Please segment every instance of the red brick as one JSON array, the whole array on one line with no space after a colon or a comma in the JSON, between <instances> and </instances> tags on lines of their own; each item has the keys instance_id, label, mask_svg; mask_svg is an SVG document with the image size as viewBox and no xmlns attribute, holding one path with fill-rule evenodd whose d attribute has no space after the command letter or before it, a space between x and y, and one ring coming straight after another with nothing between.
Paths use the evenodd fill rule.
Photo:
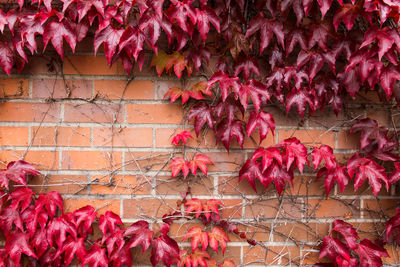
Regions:
<instances>
[{"instance_id":1,"label":"red brick","mask_svg":"<svg viewBox=\"0 0 400 267\"><path fill-rule=\"evenodd\" d=\"M153 147L153 129L151 128L93 128L93 146L131 147Z\"/></svg>"},{"instance_id":2,"label":"red brick","mask_svg":"<svg viewBox=\"0 0 400 267\"><path fill-rule=\"evenodd\" d=\"M56 62L58 61L52 60L55 58L46 57L39 55L41 56L30 56L29 58L29 62L27 63L22 71L22 73L31 74L54 74L61 73L61 62ZM51 47L50 44L49 47Z\"/></svg>"},{"instance_id":3,"label":"red brick","mask_svg":"<svg viewBox=\"0 0 400 267\"><path fill-rule=\"evenodd\" d=\"M329 234L329 224L317 223L287 222L281 223L274 223L274 237L273 241L276 242L297 242L295 243L302 242L317 242L323 239L324 236Z\"/></svg>"},{"instance_id":4,"label":"red brick","mask_svg":"<svg viewBox=\"0 0 400 267\"><path fill-rule=\"evenodd\" d=\"M97 216L99 216L107 211L110 211L118 215L120 214L120 200L112 199L64 199L64 211L66 212L70 212L88 205L92 206L96 209L97 213Z\"/></svg>"},{"instance_id":5,"label":"red brick","mask_svg":"<svg viewBox=\"0 0 400 267\"><path fill-rule=\"evenodd\" d=\"M303 206L300 200L293 200L298 202L293 204L292 201L285 199L281 207L278 199L269 199L265 200L258 200L254 202L249 202L251 201L246 202L245 211L245 217L248 218L261 218L259 219L266 218L264 219L271 218L275 218L279 210L278 218L289 219L298 219L302 217L303 211Z\"/></svg>"},{"instance_id":6,"label":"red brick","mask_svg":"<svg viewBox=\"0 0 400 267\"><path fill-rule=\"evenodd\" d=\"M364 200L364 204L363 213L365 218L382 218L382 213L389 217L393 217L396 213L396 209L398 206L398 202L400 201L400 197L395 199L387 199L381 200L383 199Z\"/></svg>"},{"instance_id":7,"label":"red brick","mask_svg":"<svg viewBox=\"0 0 400 267\"><path fill-rule=\"evenodd\" d=\"M150 199L127 199L123 200L123 217L126 218L161 218L163 215L173 213L177 208L176 204L178 200L174 200L168 199L169 200L157 199L152 198Z\"/></svg>"},{"instance_id":8,"label":"red brick","mask_svg":"<svg viewBox=\"0 0 400 267\"><path fill-rule=\"evenodd\" d=\"M203 153L208 156L214 164L214 165L209 166L209 171L238 171L241 167L244 162L244 153L236 153L232 152L228 153L224 152L215 152L211 153Z\"/></svg>"},{"instance_id":9,"label":"red brick","mask_svg":"<svg viewBox=\"0 0 400 267\"><path fill-rule=\"evenodd\" d=\"M183 111L181 105L169 104L127 104L127 122L132 123L173 123L177 124L183 122Z\"/></svg>"},{"instance_id":10,"label":"red brick","mask_svg":"<svg viewBox=\"0 0 400 267\"><path fill-rule=\"evenodd\" d=\"M123 122L123 117L124 111L123 107L116 104L77 104L79 105L65 104L65 116L64 120L67 122L93 122L91 123L107 122L112 123L116 118L116 122Z\"/></svg>"},{"instance_id":11,"label":"red brick","mask_svg":"<svg viewBox=\"0 0 400 267\"><path fill-rule=\"evenodd\" d=\"M91 181L94 181L91 185L91 194L104 195L128 195L151 194L151 184L143 178L137 176L131 175L127 175L123 176L119 175L113 176L111 180L109 176L102 176L96 175L91 177ZM95 184L97 183L103 183L101 184Z\"/></svg>"},{"instance_id":12,"label":"red brick","mask_svg":"<svg viewBox=\"0 0 400 267\"><path fill-rule=\"evenodd\" d=\"M93 88L92 81L84 80L80 80L44 79L34 79L32 85L32 96L35 98L65 98L69 97L74 98L83 98L90 99L93 93L92 86Z\"/></svg>"},{"instance_id":13,"label":"red brick","mask_svg":"<svg viewBox=\"0 0 400 267\"><path fill-rule=\"evenodd\" d=\"M66 56L64 62L64 74L68 74L91 75L126 75L122 65L120 61L115 62L111 67L108 66L106 58L103 56L79 56L76 55L72 56Z\"/></svg>"},{"instance_id":14,"label":"red brick","mask_svg":"<svg viewBox=\"0 0 400 267\"><path fill-rule=\"evenodd\" d=\"M306 204L307 216L313 218L313 217L318 218L343 218L347 219L350 218L359 218L360 214L360 205L359 200L354 201L344 200L338 200L332 199L322 200L310 199Z\"/></svg>"},{"instance_id":15,"label":"red brick","mask_svg":"<svg viewBox=\"0 0 400 267\"><path fill-rule=\"evenodd\" d=\"M283 140L288 138L295 137L299 139L304 145L308 146L312 146L327 145L332 147L333 149L335 146L335 137L333 132L331 131L317 130L278 130L279 138L279 142L283 141Z\"/></svg>"},{"instance_id":16,"label":"red brick","mask_svg":"<svg viewBox=\"0 0 400 267\"><path fill-rule=\"evenodd\" d=\"M300 261L300 252L299 247L293 246L268 246L268 249L266 262L267 264L276 265L298 265Z\"/></svg>"},{"instance_id":17,"label":"red brick","mask_svg":"<svg viewBox=\"0 0 400 267\"><path fill-rule=\"evenodd\" d=\"M27 79L1 79L0 82L0 98L25 98L29 96L28 81Z\"/></svg>"},{"instance_id":18,"label":"red brick","mask_svg":"<svg viewBox=\"0 0 400 267\"><path fill-rule=\"evenodd\" d=\"M58 152L50 151L37 151L29 150L26 154L24 158L22 158L26 151L20 151L0 150L0 162L4 162L7 163L11 161L21 160L22 159L28 162L34 166L39 170L53 170L58 169L59 156Z\"/></svg>"},{"instance_id":19,"label":"red brick","mask_svg":"<svg viewBox=\"0 0 400 267\"><path fill-rule=\"evenodd\" d=\"M378 122L379 126L392 127L393 127L391 117L390 111L388 110L381 110L370 108L368 110L367 108L367 113L366 117L368 117Z\"/></svg>"},{"instance_id":20,"label":"red brick","mask_svg":"<svg viewBox=\"0 0 400 267\"><path fill-rule=\"evenodd\" d=\"M337 142L338 144L336 148L339 149L360 149L360 133L356 133L350 134L349 131L341 131L338 133Z\"/></svg>"},{"instance_id":21,"label":"red brick","mask_svg":"<svg viewBox=\"0 0 400 267\"><path fill-rule=\"evenodd\" d=\"M63 151L62 156L62 169L77 170L111 170L120 167L122 159L122 152L98 151Z\"/></svg>"},{"instance_id":22,"label":"red brick","mask_svg":"<svg viewBox=\"0 0 400 267\"><path fill-rule=\"evenodd\" d=\"M87 177L82 175L49 175L45 176L37 176L29 180L28 186L34 185L32 188L35 192L40 193L48 193L52 191L56 191L61 194L85 194L86 192Z\"/></svg>"},{"instance_id":23,"label":"red brick","mask_svg":"<svg viewBox=\"0 0 400 267\"><path fill-rule=\"evenodd\" d=\"M224 200L222 201L224 205L223 206L221 212L221 218L223 218L229 220L233 218L242 218L242 211L243 207L242 200L240 199L230 199L228 200Z\"/></svg>"},{"instance_id":24,"label":"red brick","mask_svg":"<svg viewBox=\"0 0 400 267\"><path fill-rule=\"evenodd\" d=\"M0 146L24 146L29 144L29 128L25 127L0 127Z\"/></svg>"},{"instance_id":25,"label":"red brick","mask_svg":"<svg viewBox=\"0 0 400 267\"><path fill-rule=\"evenodd\" d=\"M243 263L246 265L257 265L266 266L266 248L260 247L262 246L249 247L245 246L247 247L243 247Z\"/></svg>"},{"instance_id":26,"label":"red brick","mask_svg":"<svg viewBox=\"0 0 400 267\"><path fill-rule=\"evenodd\" d=\"M249 195L253 195L257 194L254 190L249 184L247 180L248 179L243 179L243 180L239 182L237 176L233 176L227 177L221 176L223 177L219 177L218 188L220 194L225 195L240 195L244 194ZM256 181L256 186L257 192L264 192L265 190L261 183L257 182ZM274 186L270 187L271 188Z\"/></svg>"},{"instance_id":27,"label":"red brick","mask_svg":"<svg viewBox=\"0 0 400 267\"><path fill-rule=\"evenodd\" d=\"M206 251L210 256L210 258L215 259L218 264L222 264L224 260L225 259L229 259L233 261L235 263L239 265L241 258L240 260L241 251L240 247L234 246L229 246L229 242L228 245L224 254L223 255L220 246L217 253L209 247Z\"/></svg>"},{"instance_id":28,"label":"red brick","mask_svg":"<svg viewBox=\"0 0 400 267\"><path fill-rule=\"evenodd\" d=\"M158 194L163 195L178 195L181 193L185 192L190 188L191 193L195 195L213 195L214 189L213 178L209 176L207 177L203 177L199 178L191 175L184 179L176 178L171 178L171 176L166 177L162 176L157 176L156 179L157 185L156 189Z\"/></svg>"},{"instance_id":29,"label":"red brick","mask_svg":"<svg viewBox=\"0 0 400 267\"><path fill-rule=\"evenodd\" d=\"M324 182L324 178L316 179L316 177L295 177L293 181L294 186L293 187L289 186L286 187L290 193L290 195L295 195L316 196L325 196L326 194ZM334 192L334 187L333 187L330 193L331 194L335 193Z\"/></svg>"},{"instance_id":30,"label":"red brick","mask_svg":"<svg viewBox=\"0 0 400 267\"><path fill-rule=\"evenodd\" d=\"M91 142L90 141L90 128L80 127L32 127L32 137L34 146L69 146L71 147L90 146Z\"/></svg>"},{"instance_id":31,"label":"red brick","mask_svg":"<svg viewBox=\"0 0 400 267\"><path fill-rule=\"evenodd\" d=\"M126 170L137 170L141 169L142 171L153 170L167 170L170 163L171 156L169 153L159 152L129 152L125 154L125 160L124 165Z\"/></svg>"},{"instance_id":32,"label":"red brick","mask_svg":"<svg viewBox=\"0 0 400 267\"><path fill-rule=\"evenodd\" d=\"M9 103L0 103L0 121L15 121L19 122L23 121L42 122L55 122L60 120L60 108L58 104L34 103Z\"/></svg>"},{"instance_id":33,"label":"red brick","mask_svg":"<svg viewBox=\"0 0 400 267\"><path fill-rule=\"evenodd\" d=\"M137 80L131 81L127 86L127 81L121 80L96 80L94 83L95 87L95 91L101 95L102 95L109 99L154 99L154 83L151 81L143 81Z\"/></svg>"}]
</instances>

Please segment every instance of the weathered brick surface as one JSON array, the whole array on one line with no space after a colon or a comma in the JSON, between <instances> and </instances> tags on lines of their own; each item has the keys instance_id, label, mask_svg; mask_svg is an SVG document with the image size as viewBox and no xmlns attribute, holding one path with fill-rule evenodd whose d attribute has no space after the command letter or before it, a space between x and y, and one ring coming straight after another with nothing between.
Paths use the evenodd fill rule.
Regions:
<instances>
[{"instance_id":1,"label":"weathered brick surface","mask_svg":"<svg viewBox=\"0 0 400 267\"><path fill-rule=\"evenodd\" d=\"M367 183L354 192L352 181L342 194L336 184L327 198L322 178L317 181L311 166L305 169L305 174L296 174L292 187L286 186L282 197L278 197L272 184L266 191L260 183L256 182L257 194L246 181L238 182L238 170L259 144L259 132L254 132L251 139L246 137L243 152L235 140L229 153L216 141L212 131L202 132L197 139L191 124L184 124L183 115L187 114L180 104L172 104L162 98L170 86L180 86L181 82L167 76L157 77L152 69L146 68L140 73L134 70L134 80L126 76L119 62L108 68L104 56L89 56L83 44L77 51L86 52L82 55L66 56L63 67L64 78L59 64L49 64L46 58L34 57L20 75L0 78L0 164L3 169L9 161L23 159L35 165L43 174L28 181L36 192L57 191L64 195L66 212L89 204L94 206L101 214L109 210L121 215L125 223L130 223L142 219L161 218L164 214L175 210L182 194L190 190L194 197L205 199L215 198L221 200L226 207L221 212L222 217L239 222L239 228L249 237L265 243L265 247L249 247L246 241L230 233L231 242L224 256L218 253L219 261L224 257L233 259L239 264L248 264L253 266L313 264L318 260L318 241L331 230L330 223L335 219L341 218L353 223L360 231L360 236L373 238L382 232L383 219L382 212L389 216L393 215L399 199L391 188L387 193L384 188L375 199ZM359 149L360 134L349 134L349 129L356 119L370 116L393 130L400 125L398 113L383 105L377 105L376 95L370 94L358 98L337 117L328 109L323 112L318 111L308 118L301 118L292 111L288 114L276 105L265 108L274 116L277 128L273 136L270 132L261 145L265 147L274 145L288 137L297 137L309 148L323 144L333 147L339 161L344 165L355 150ZM214 163L209 169L208 178L202 175L171 178L168 167L173 157L183 157L182 146L174 147L171 143L173 135L183 130L189 131L194 138L189 140L185 148L185 156L190 159L196 151L206 154ZM185 225L175 224L170 228L177 241L181 240L189 226L197 225L197 220ZM387 261L394 264L399 262L398 248L388 247L388 252L395 257ZM137 253L135 261L139 264L149 265L147 254ZM209 250L211 257L216 254Z\"/></svg>"}]
</instances>

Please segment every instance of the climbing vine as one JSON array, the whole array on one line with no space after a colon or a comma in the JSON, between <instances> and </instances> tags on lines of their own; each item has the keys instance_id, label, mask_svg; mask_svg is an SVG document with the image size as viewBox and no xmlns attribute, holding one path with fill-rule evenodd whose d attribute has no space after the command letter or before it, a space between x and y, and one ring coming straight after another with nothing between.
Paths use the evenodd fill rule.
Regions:
<instances>
[{"instance_id":1,"label":"climbing vine","mask_svg":"<svg viewBox=\"0 0 400 267\"><path fill-rule=\"evenodd\" d=\"M194 85L170 88L164 97L174 102L179 98L189 110L187 120L193 123L196 136L207 126L228 151L235 141L242 147L246 136L250 137L258 128L260 143L275 130L274 117L264 109L271 103L281 105L287 113L295 108L301 117L308 116L318 110L331 109L337 114L360 92L375 90L383 103L400 103L399 70L400 36L399 28L400 8L398 1L388 0L209 0L137 0L120 0L112 4L105 0L26 1L18 0L18 7L7 3L0 11L0 65L6 74L22 70L29 59L28 54L40 53L53 47L60 57L64 59L64 39L74 53L78 43L87 38L92 38L95 55L102 46L109 65L120 61L129 75L136 63L142 70L147 54L151 54L151 63L159 76L166 72L183 80L193 75L202 80ZM310 166L317 172L317 179L324 179L326 195L330 193L336 181L342 192L353 178L355 191L368 180L374 195L396 183L400 178L397 135L370 118L364 118L355 123L350 132L361 132L361 150L353 154L345 165L338 162L331 147L324 145L308 149L295 137L287 139L275 146L257 148L239 171L239 180L247 180L255 191L258 181L267 189L273 182L278 195L282 194L287 182L293 183L294 173ZM21 253L46 264L61 255L70 262L78 247L82 247L96 215L92 208L87 207L72 213L63 214L61 197L57 193L35 196L29 188L23 187L5 193L0 200L6 204L2 211L2 230L6 233L5 260L19 265ZM167 265L177 262L179 251L176 243L168 236L169 228L166 222L155 235L145 222L138 222L123 231L121 220L115 214L105 213L97 221L104 237L92 242L88 254L75 254L83 265L103 266L112 263L116 266L132 262L127 250L140 244L144 250L152 245L151 261L153 265L161 261ZM320 256L328 256L335 266L382 266L381 257L388 256L381 242L373 242L367 239L360 240L351 225L336 221L333 229L342 236L345 231L352 233L352 240L344 236L345 242L330 236L324 238ZM209 233L193 227L184 238L192 238L192 254L181 253L181 264L213 266L204 259L210 257L204 251L208 243L213 250L218 250L218 243L224 251L226 228L218 223L218 203L189 205L189 211L206 212L201 218L205 225L212 221L215 225ZM186 156L172 159L172 179L182 172L183 176L196 175L198 167L205 176L212 161L204 154L198 153L188 160ZM23 176L27 173L38 174L31 166L23 162L14 162L0 175L2 188L8 190L8 179L26 186ZM395 239L399 224L399 214L388 221L385 242ZM191 137L186 131L172 139L176 146ZM27 241L32 238L36 240L30 248ZM146 237L137 236L140 228ZM116 250L124 257L115 257ZM82 223L89 217L91 223ZM56 217L57 208L62 215Z\"/></svg>"}]
</instances>

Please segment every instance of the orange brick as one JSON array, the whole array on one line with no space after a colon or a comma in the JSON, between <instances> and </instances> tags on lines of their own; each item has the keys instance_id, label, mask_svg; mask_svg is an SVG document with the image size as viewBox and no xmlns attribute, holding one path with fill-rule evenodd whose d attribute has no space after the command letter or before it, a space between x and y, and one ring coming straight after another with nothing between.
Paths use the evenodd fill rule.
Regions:
<instances>
[{"instance_id":1,"label":"orange brick","mask_svg":"<svg viewBox=\"0 0 400 267\"><path fill-rule=\"evenodd\" d=\"M212 195L214 190L213 177L199 177L189 176L185 179L175 178L171 178L171 176L157 176L156 179L157 186L156 187L157 193L161 195L175 195L186 192L190 188L191 193L197 195Z\"/></svg>"},{"instance_id":2,"label":"orange brick","mask_svg":"<svg viewBox=\"0 0 400 267\"><path fill-rule=\"evenodd\" d=\"M111 170L115 168L120 167L122 159L122 152L97 151L63 151L62 156L62 169L77 170Z\"/></svg>"},{"instance_id":3,"label":"orange brick","mask_svg":"<svg viewBox=\"0 0 400 267\"><path fill-rule=\"evenodd\" d=\"M110 180L110 176L100 176L96 175L91 177L91 181L93 182L91 186L91 194L106 195L110 194L115 195L131 195L146 194L150 194L151 189L151 185L148 181L143 178L138 177L133 175L129 175L123 176L119 175L113 176ZM102 184L95 184L100 183Z\"/></svg>"},{"instance_id":4,"label":"orange brick","mask_svg":"<svg viewBox=\"0 0 400 267\"><path fill-rule=\"evenodd\" d=\"M84 80L80 80L44 79L34 79L32 83L32 96L35 98L65 98L69 97L74 98L91 98L93 93L92 87L92 81Z\"/></svg>"},{"instance_id":5,"label":"orange brick","mask_svg":"<svg viewBox=\"0 0 400 267\"><path fill-rule=\"evenodd\" d=\"M214 164L209 166L209 171L237 171L240 169L244 162L244 153L236 153L232 152L228 153L224 152L215 152L211 153L203 153L208 156Z\"/></svg>"},{"instance_id":6,"label":"orange brick","mask_svg":"<svg viewBox=\"0 0 400 267\"><path fill-rule=\"evenodd\" d=\"M169 104L127 104L127 121L130 123L179 123L183 122L183 111L181 105Z\"/></svg>"},{"instance_id":7,"label":"orange brick","mask_svg":"<svg viewBox=\"0 0 400 267\"><path fill-rule=\"evenodd\" d=\"M383 199L373 200L364 200L364 209L363 207L364 213L364 217L369 218L380 218L382 217L382 213L389 217L393 217L396 213L396 209L398 206L398 202L400 201L400 197L395 199L389 199L381 200Z\"/></svg>"},{"instance_id":8,"label":"orange brick","mask_svg":"<svg viewBox=\"0 0 400 267\"><path fill-rule=\"evenodd\" d=\"M90 128L72 127L32 127L32 137L34 146L77 146L75 147L84 146L90 146Z\"/></svg>"},{"instance_id":9,"label":"orange brick","mask_svg":"<svg viewBox=\"0 0 400 267\"><path fill-rule=\"evenodd\" d=\"M28 84L28 80L26 79L1 79L0 82L0 98L24 98L28 97L29 93Z\"/></svg>"},{"instance_id":10,"label":"orange brick","mask_svg":"<svg viewBox=\"0 0 400 267\"><path fill-rule=\"evenodd\" d=\"M58 152L50 151L37 151L29 150L26 154L24 158L21 157L25 154L25 151L20 151L0 150L0 162L3 162L7 163L11 161L21 160L22 159L28 162L34 166L39 170L53 170L58 169L58 160L59 162L58 156L59 156Z\"/></svg>"},{"instance_id":11,"label":"orange brick","mask_svg":"<svg viewBox=\"0 0 400 267\"><path fill-rule=\"evenodd\" d=\"M19 122L23 121L42 122L54 122L59 121L60 112L60 108L58 104L32 103L0 103L0 121L15 121Z\"/></svg>"},{"instance_id":12,"label":"orange brick","mask_svg":"<svg viewBox=\"0 0 400 267\"><path fill-rule=\"evenodd\" d=\"M83 207L89 205L93 206L96 210L97 212L97 216L99 216L107 211L110 211L118 215L120 214L120 200L110 199L64 199L64 211L67 212L71 212L75 210Z\"/></svg>"},{"instance_id":13,"label":"orange brick","mask_svg":"<svg viewBox=\"0 0 400 267\"><path fill-rule=\"evenodd\" d=\"M126 170L139 170L139 168L142 170L167 170L170 163L171 156L169 153L157 152L129 152L125 154L125 160L124 165Z\"/></svg>"},{"instance_id":14,"label":"orange brick","mask_svg":"<svg viewBox=\"0 0 400 267\"><path fill-rule=\"evenodd\" d=\"M376 223L363 222L361 223L351 223L356 230L361 239L367 238L371 240L375 240L379 238L379 233L380 233L384 232L385 228L385 224L380 222Z\"/></svg>"},{"instance_id":15,"label":"orange brick","mask_svg":"<svg viewBox=\"0 0 400 267\"><path fill-rule=\"evenodd\" d=\"M251 247L247 247L247 246L243 248L243 263L247 265L258 265L265 266L266 264L266 248L264 248L259 246Z\"/></svg>"},{"instance_id":16,"label":"orange brick","mask_svg":"<svg viewBox=\"0 0 400 267\"><path fill-rule=\"evenodd\" d=\"M312 146L327 145L332 147L332 149L335 145L335 137L333 132L331 131L315 130L278 130L279 138L279 142L291 137L295 137L299 139L304 145L308 146Z\"/></svg>"},{"instance_id":17,"label":"orange brick","mask_svg":"<svg viewBox=\"0 0 400 267\"><path fill-rule=\"evenodd\" d=\"M307 216L313 218L313 217L320 218L359 218L360 214L360 205L359 200L354 201L344 200L336 200L332 199L324 200L319 200L313 199L308 201L306 204Z\"/></svg>"},{"instance_id":18,"label":"orange brick","mask_svg":"<svg viewBox=\"0 0 400 267\"><path fill-rule=\"evenodd\" d=\"M294 246L268 246L266 261L267 264L276 265L298 265L300 261L300 251L298 247Z\"/></svg>"},{"instance_id":19,"label":"orange brick","mask_svg":"<svg viewBox=\"0 0 400 267\"><path fill-rule=\"evenodd\" d=\"M281 207L278 199L269 199L265 200L259 200L253 203L250 202L246 203L245 210L245 218L275 218L279 210L278 218L294 219L298 219L302 217L303 210L303 206L301 202L295 203L292 203L287 200L283 200L287 203L283 203Z\"/></svg>"},{"instance_id":20,"label":"orange brick","mask_svg":"<svg viewBox=\"0 0 400 267\"><path fill-rule=\"evenodd\" d=\"M131 81L127 86L127 81L119 80L95 80L95 91L99 93L109 99L121 99L119 98L128 99L154 99L154 83L151 81L143 81L137 80Z\"/></svg>"},{"instance_id":21,"label":"orange brick","mask_svg":"<svg viewBox=\"0 0 400 267\"><path fill-rule=\"evenodd\" d=\"M65 116L64 120L67 122L107 122L112 123L116 118L116 122L123 122L123 114L124 112L123 107L119 107L118 105L114 104L81 104L77 105L65 104Z\"/></svg>"},{"instance_id":22,"label":"orange brick","mask_svg":"<svg viewBox=\"0 0 400 267\"><path fill-rule=\"evenodd\" d=\"M240 259L241 251L240 247L233 246L229 246L229 242L228 245L224 254L223 255L220 246L217 253L210 248L209 247L206 251L210 256L210 258L215 259L218 264L222 264L224 260L225 259L229 259L233 261L235 263L239 265L240 263Z\"/></svg>"},{"instance_id":23,"label":"orange brick","mask_svg":"<svg viewBox=\"0 0 400 267\"><path fill-rule=\"evenodd\" d=\"M56 191L61 194L77 194L75 193L85 194L86 192L87 177L82 175L48 175L46 176L37 176L29 180L28 186L33 185L32 189L38 193L47 193L52 191Z\"/></svg>"},{"instance_id":24,"label":"orange brick","mask_svg":"<svg viewBox=\"0 0 400 267\"><path fill-rule=\"evenodd\" d=\"M176 204L178 200L173 200L167 199L169 200L157 199L152 198L150 199L127 199L123 200L123 218L142 218L140 217L148 218L146 217L155 218L161 218L163 215L172 213L176 210L177 206Z\"/></svg>"},{"instance_id":25,"label":"orange brick","mask_svg":"<svg viewBox=\"0 0 400 267\"><path fill-rule=\"evenodd\" d=\"M317 196L325 196L326 194L324 182L324 178L316 179L316 177L295 177L293 181L294 186L292 187L287 186L287 188L290 193L290 195L296 195ZM331 194L335 193L334 192L334 187L333 187L330 193Z\"/></svg>"},{"instance_id":26,"label":"orange brick","mask_svg":"<svg viewBox=\"0 0 400 267\"><path fill-rule=\"evenodd\" d=\"M228 200L224 200L222 201L224 205L223 206L221 212L221 218L227 219L228 220L234 218L242 218L242 212L243 206L242 201L241 199L235 200L237 199L230 199Z\"/></svg>"},{"instance_id":27,"label":"orange brick","mask_svg":"<svg viewBox=\"0 0 400 267\"><path fill-rule=\"evenodd\" d=\"M231 177L219 177L218 189L220 194L225 195L240 195L244 194L249 195L253 195L257 194L249 184L246 178L241 181L238 181L238 177L233 176ZM261 183L257 182L256 181L256 186L257 192L264 192L265 190Z\"/></svg>"},{"instance_id":28,"label":"orange brick","mask_svg":"<svg viewBox=\"0 0 400 267\"><path fill-rule=\"evenodd\" d=\"M0 146L23 146L28 145L29 141L29 128L25 127L0 127Z\"/></svg>"},{"instance_id":29,"label":"orange brick","mask_svg":"<svg viewBox=\"0 0 400 267\"><path fill-rule=\"evenodd\" d=\"M386 245L385 248L387 251L389 255L389 257L383 258L383 262L389 264L396 265L394 266L399 266L400 262L400 253L397 245Z\"/></svg>"},{"instance_id":30,"label":"orange brick","mask_svg":"<svg viewBox=\"0 0 400 267\"><path fill-rule=\"evenodd\" d=\"M153 147L153 132L152 128L93 128L93 144L96 146L102 146L125 147Z\"/></svg>"},{"instance_id":31,"label":"orange brick","mask_svg":"<svg viewBox=\"0 0 400 267\"><path fill-rule=\"evenodd\" d=\"M275 223L274 228L274 242L288 242L292 241L297 242L317 242L323 239L324 236L329 234L329 224L317 223L309 223L293 222L295 223L287 222L282 223Z\"/></svg>"},{"instance_id":32,"label":"orange brick","mask_svg":"<svg viewBox=\"0 0 400 267\"><path fill-rule=\"evenodd\" d=\"M66 56L64 62L64 74L69 74L92 75L126 75L122 65L120 61L115 62L111 67L108 66L106 58L103 56L79 56L73 55L75 56Z\"/></svg>"},{"instance_id":33,"label":"orange brick","mask_svg":"<svg viewBox=\"0 0 400 267\"><path fill-rule=\"evenodd\" d=\"M356 133L350 134L349 131L341 131L338 133L337 142L338 144L337 149L360 149L360 133Z\"/></svg>"}]
</instances>

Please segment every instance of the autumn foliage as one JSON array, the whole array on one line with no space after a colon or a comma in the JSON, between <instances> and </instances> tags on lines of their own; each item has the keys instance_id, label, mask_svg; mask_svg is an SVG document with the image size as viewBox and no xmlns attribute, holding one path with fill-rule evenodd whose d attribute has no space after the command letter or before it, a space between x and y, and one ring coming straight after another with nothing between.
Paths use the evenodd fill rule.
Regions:
<instances>
[{"instance_id":1,"label":"autumn foliage","mask_svg":"<svg viewBox=\"0 0 400 267\"><path fill-rule=\"evenodd\" d=\"M207 78L192 86L170 88L164 96L174 102L178 100L189 109L188 117L198 137L206 127L214 133L217 143L222 143L228 152L235 142L240 146L258 130L258 144L275 131L274 117L264 109L271 103L281 105L286 112L298 113L302 118L320 110L331 110L337 114L360 92L375 90L383 102L400 103L399 70L400 36L399 28L400 3L393 0L276 0L119 0L112 4L106 0L18 1L18 8L9 4L0 11L0 65L7 75L14 70L22 71L30 53L39 53L51 47L64 59L64 39L74 53L78 44L87 37L93 38L93 49L95 54L102 49L110 65L119 60L130 75L135 63L141 69L146 60L146 54L151 54L151 64L158 75L173 74L180 79L196 75ZM205 250L208 245L215 250L220 246L224 252L227 239L219 230L227 227L221 224L216 202L204 203L195 199L184 200L189 211L206 224L215 223L210 232L197 228L191 229L185 237L192 242L192 254L179 251L175 242L168 235L168 222L156 234L143 221L124 229L119 217L108 212L97 220L104 236L86 249L82 243L96 218L95 212L90 207L63 215L61 196L56 193L36 196L29 188L21 187L2 198L2 229L6 237L6 246L1 251L6 262L18 263L22 253L44 265L60 257L70 261L75 254L83 264L105 266L111 263L117 266L132 262L127 250L140 245L144 249L152 246L151 260L154 266L160 261L169 266L181 255L181 265L214 266ZM345 163L338 161L331 147L324 145L308 148L294 136L274 146L257 148L240 169L239 180L247 180L255 191L257 182L267 188L273 184L278 195L282 194L287 183L292 185L295 173L311 167L317 174L317 179L324 179L325 191L328 197L336 181L341 192L354 180L354 191L368 181L374 195L400 181L400 163L395 151L398 147L395 135L372 119L366 118L356 122L351 129L351 133L361 132L361 150L357 152ZM382 243L359 238L350 224L335 220L334 229L344 240L329 235L324 238L320 256L328 256L335 266L382 266L381 258L387 256ZM211 161L205 154L198 153L189 159L185 156L174 158L170 166L174 180L182 176L206 174ZM25 162L11 163L0 175L1 187L7 190L9 180L26 186L24 176L28 173L36 176L37 171ZM400 218L398 214L387 222L386 241L397 239ZM189 132L180 132L171 142L177 146L191 138ZM210 66L214 67L210 73L205 70Z\"/></svg>"}]
</instances>

